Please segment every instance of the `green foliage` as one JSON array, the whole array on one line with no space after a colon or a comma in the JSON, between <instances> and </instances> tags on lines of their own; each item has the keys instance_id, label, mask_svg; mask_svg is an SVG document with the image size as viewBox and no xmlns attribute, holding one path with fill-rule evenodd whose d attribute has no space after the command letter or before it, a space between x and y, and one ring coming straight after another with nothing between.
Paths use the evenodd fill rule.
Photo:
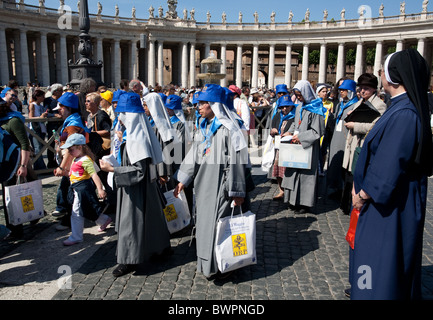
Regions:
<instances>
[{"instance_id":1,"label":"green foliage","mask_svg":"<svg viewBox=\"0 0 433 320\"><path fill-rule=\"evenodd\" d=\"M372 66L374 66L375 60L376 49L374 48L368 48L366 51L366 58L365 60L367 65Z\"/></svg>"},{"instance_id":2,"label":"green foliage","mask_svg":"<svg viewBox=\"0 0 433 320\"><path fill-rule=\"evenodd\" d=\"M329 51L328 49L328 64L331 65L335 65L337 64L338 56L338 50L334 49L330 49Z\"/></svg>"},{"instance_id":3,"label":"green foliage","mask_svg":"<svg viewBox=\"0 0 433 320\"><path fill-rule=\"evenodd\" d=\"M315 65L315 66L319 64L320 62L320 51L318 50L312 50L309 54L309 65Z\"/></svg>"},{"instance_id":4,"label":"green foliage","mask_svg":"<svg viewBox=\"0 0 433 320\"><path fill-rule=\"evenodd\" d=\"M355 65L356 59L356 50L352 48L350 49L348 49L346 53L346 65L351 66Z\"/></svg>"}]
</instances>

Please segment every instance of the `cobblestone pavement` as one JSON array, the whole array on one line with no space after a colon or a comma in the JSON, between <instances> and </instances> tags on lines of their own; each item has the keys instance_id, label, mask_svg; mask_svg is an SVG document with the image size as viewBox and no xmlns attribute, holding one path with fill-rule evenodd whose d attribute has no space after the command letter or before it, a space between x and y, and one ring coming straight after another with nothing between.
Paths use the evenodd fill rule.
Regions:
<instances>
[{"instance_id":1,"label":"cobblestone pavement","mask_svg":"<svg viewBox=\"0 0 433 320\"><path fill-rule=\"evenodd\" d=\"M174 253L167 259L143 264L136 272L116 279L111 274L116 265L115 253L117 236L114 232L114 228L110 228L107 233L108 239L72 274L71 288L58 290L51 299L58 300L228 300L346 300L343 290L348 287L348 246L345 237L350 217L343 214L336 203L323 197L324 191L324 178L320 178L319 197L317 204L312 213L296 214L280 201L271 200L277 194L277 185L267 180L256 167L254 172L261 174L253 176L258 187L251 193L252 211L256 213L257 225L257 264L237 270L230 278L223 280L209 280L196 271L195 241L191 241L191 228L187 228L172 236L171 243ZM429 178L429 197L424 237L423 272L423 299L433 300L433 217L432 194L433 180ZM25 242L3 241L0 245L0 258L19 250L23 243L31 242L32 238L53 226L58 221L49 215L33 226L25 226ZM58 182L44 183L44 194L47 212L51 212L55 206L55 194ZM79 244L75 249L74 255L80 255L83 248ZM0 294L3 287L0 272ZM85 235L85 242L91 240L89 235ZM63 249L59 241L59 252Z\"/></svg>"}]
</instances>

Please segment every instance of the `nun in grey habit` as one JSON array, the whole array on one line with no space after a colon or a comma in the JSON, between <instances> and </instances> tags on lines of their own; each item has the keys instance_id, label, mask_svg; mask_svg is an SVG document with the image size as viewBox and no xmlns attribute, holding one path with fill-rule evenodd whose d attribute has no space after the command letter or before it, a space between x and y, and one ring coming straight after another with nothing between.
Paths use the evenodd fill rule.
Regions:
<instances>
[{"instance_id":1,"label":"nun in grey habit","mask_svg":"<svg viewBox=\"0 0 433 320\"><path fill-rule=\"evenodd\" d=\"M324 114L326 110L321 99L317 99L316 95L309 82L302 79L295 85L293 89L297 99L296 103L298 104L296 111L295 119L288 131L293 134L293 142L301 144L304 149L312 147L311 169L306 169L286 168L281 187L284 189L284 202L292 206L296 212L302 213L307 211L316 204L317 180L320 151L320 139L323 135L325 131Z\"/></svg>"},{"instance_id":2,"label":"nun in grey habit","mask_svg":"<svg viewBox=\"0 0 433 320\"><path fill-rule=\"evenodd\" d=\"M152 256L162 254L170 250L170 236L163 212L165 201L158 187L156 165L162 162L162 151L156 136L149 123L138 95L132 92L128 92L120 97L116 111L119 112L119 119L126 128L126 141L121 148L121 166L113 168L108 162L101 160L100 165L102 170L114 173L114 181L118 189L118 198L116 214L116 229L118 233L117 260L119 264L113 272L113 276L121 276L135 270L138 264L142 263Z\"/></svg>"},{"instance_id":3,"label":"nun in grey habit","mask_svg":"<svg viewBox=\"0 0 433 320\"><path fill-rule=\"evenodd\" d=\"M215 245L216 227L218 219L230 215L232 211L232 203L240 207L247 196L245 180L245 169L248 163L248 148L240 127L225 104L225 94L222 86L207 84L199 97L200 105L201 122L195 136L193 145L186 156L175 176L179 182L174 192L175 197L182 189L193 181L195 190L197 214L196 228L197 270L203 273L208 278L218 272L214 249Z\"/></svg>"},{"instance_id":4,"label":"nun in grey habit","mask_svg":"<svg viewBox=\"0 0 433 320\"><path fill-rule=\"evenodd\" d=\"M143 106L148 117L149 122L153 129L160 144L163 155L163 161L157 165L157 171L160 179L159 180L162 185L166 184L172 177L174 173L172 164L176 159L171 154L171 152L179 142L176 131L170 121L170 118L167 112L163 101L160 95L156 93L148 93L142 98Z\"/></svg>"},{"instance_id":5,"label":"nun in grey habit","mask_svg":"<svg viewBox=\"0 0 433 320\"><path fill-rule=\"evenodd\" d=\"M350 79L346 79L339 87L340 93L343 99L335 108L335 115L336 121L329 149L329 155L328 166L326 175L327 179L327 187L329 194L327 195L333 198L337 198L340 200L344 184L344 174L343 165L344 153L348 131L348 130L344 124L344 120L350 111L352 111L355 105L358 101L358 98L356 94L356 82Z\"/></svg>"}]
</instances>

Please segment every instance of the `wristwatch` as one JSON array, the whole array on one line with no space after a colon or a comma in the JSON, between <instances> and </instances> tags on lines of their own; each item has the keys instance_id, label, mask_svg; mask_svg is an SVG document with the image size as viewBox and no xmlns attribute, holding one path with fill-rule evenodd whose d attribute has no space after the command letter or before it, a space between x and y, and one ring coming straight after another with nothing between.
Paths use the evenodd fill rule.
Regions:
<instances>
[{"instance_id":1,"label":"wristwatch","mask_svg":"<svg viewBox=\"0 0 433 320\"><path fill-rule=\"evenodd\" d=\"M27 165L23 164L21 164L20 167L28 168L27 167Z\"/></svg>"}]
</instances>

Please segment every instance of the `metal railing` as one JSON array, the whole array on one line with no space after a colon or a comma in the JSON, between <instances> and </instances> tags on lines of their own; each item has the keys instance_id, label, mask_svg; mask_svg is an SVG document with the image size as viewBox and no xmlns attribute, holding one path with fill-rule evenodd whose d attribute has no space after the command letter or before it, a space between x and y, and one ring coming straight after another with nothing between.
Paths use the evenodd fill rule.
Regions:
<instances>
[{"instance_id":1,"label":"metal railing","mask_svg":"<svg viewBox=\"0 0 433 320\"><path fill-rule=\"evenodd\" d=\"M36 132L31 129L26 125L26 130L30 137L34 137L38 141L43 144L43 146L38 153L31 157L30 162L32 166L40 157L42 157L45 151L49 150L56 154L56 150L51 146L55 139L55 135L53 135L47 140L42 139ZM26 118L25 122L26 124L33 123L38 123L59 122L59 123L63 122L63 119L54 117L50 118ZM48 169L34 170L36 174L44 174L53 172L53 168L46 168ZM61 125L57 130L57 133L60 134L62 127Z\"/></svg>"}]
</instances>

